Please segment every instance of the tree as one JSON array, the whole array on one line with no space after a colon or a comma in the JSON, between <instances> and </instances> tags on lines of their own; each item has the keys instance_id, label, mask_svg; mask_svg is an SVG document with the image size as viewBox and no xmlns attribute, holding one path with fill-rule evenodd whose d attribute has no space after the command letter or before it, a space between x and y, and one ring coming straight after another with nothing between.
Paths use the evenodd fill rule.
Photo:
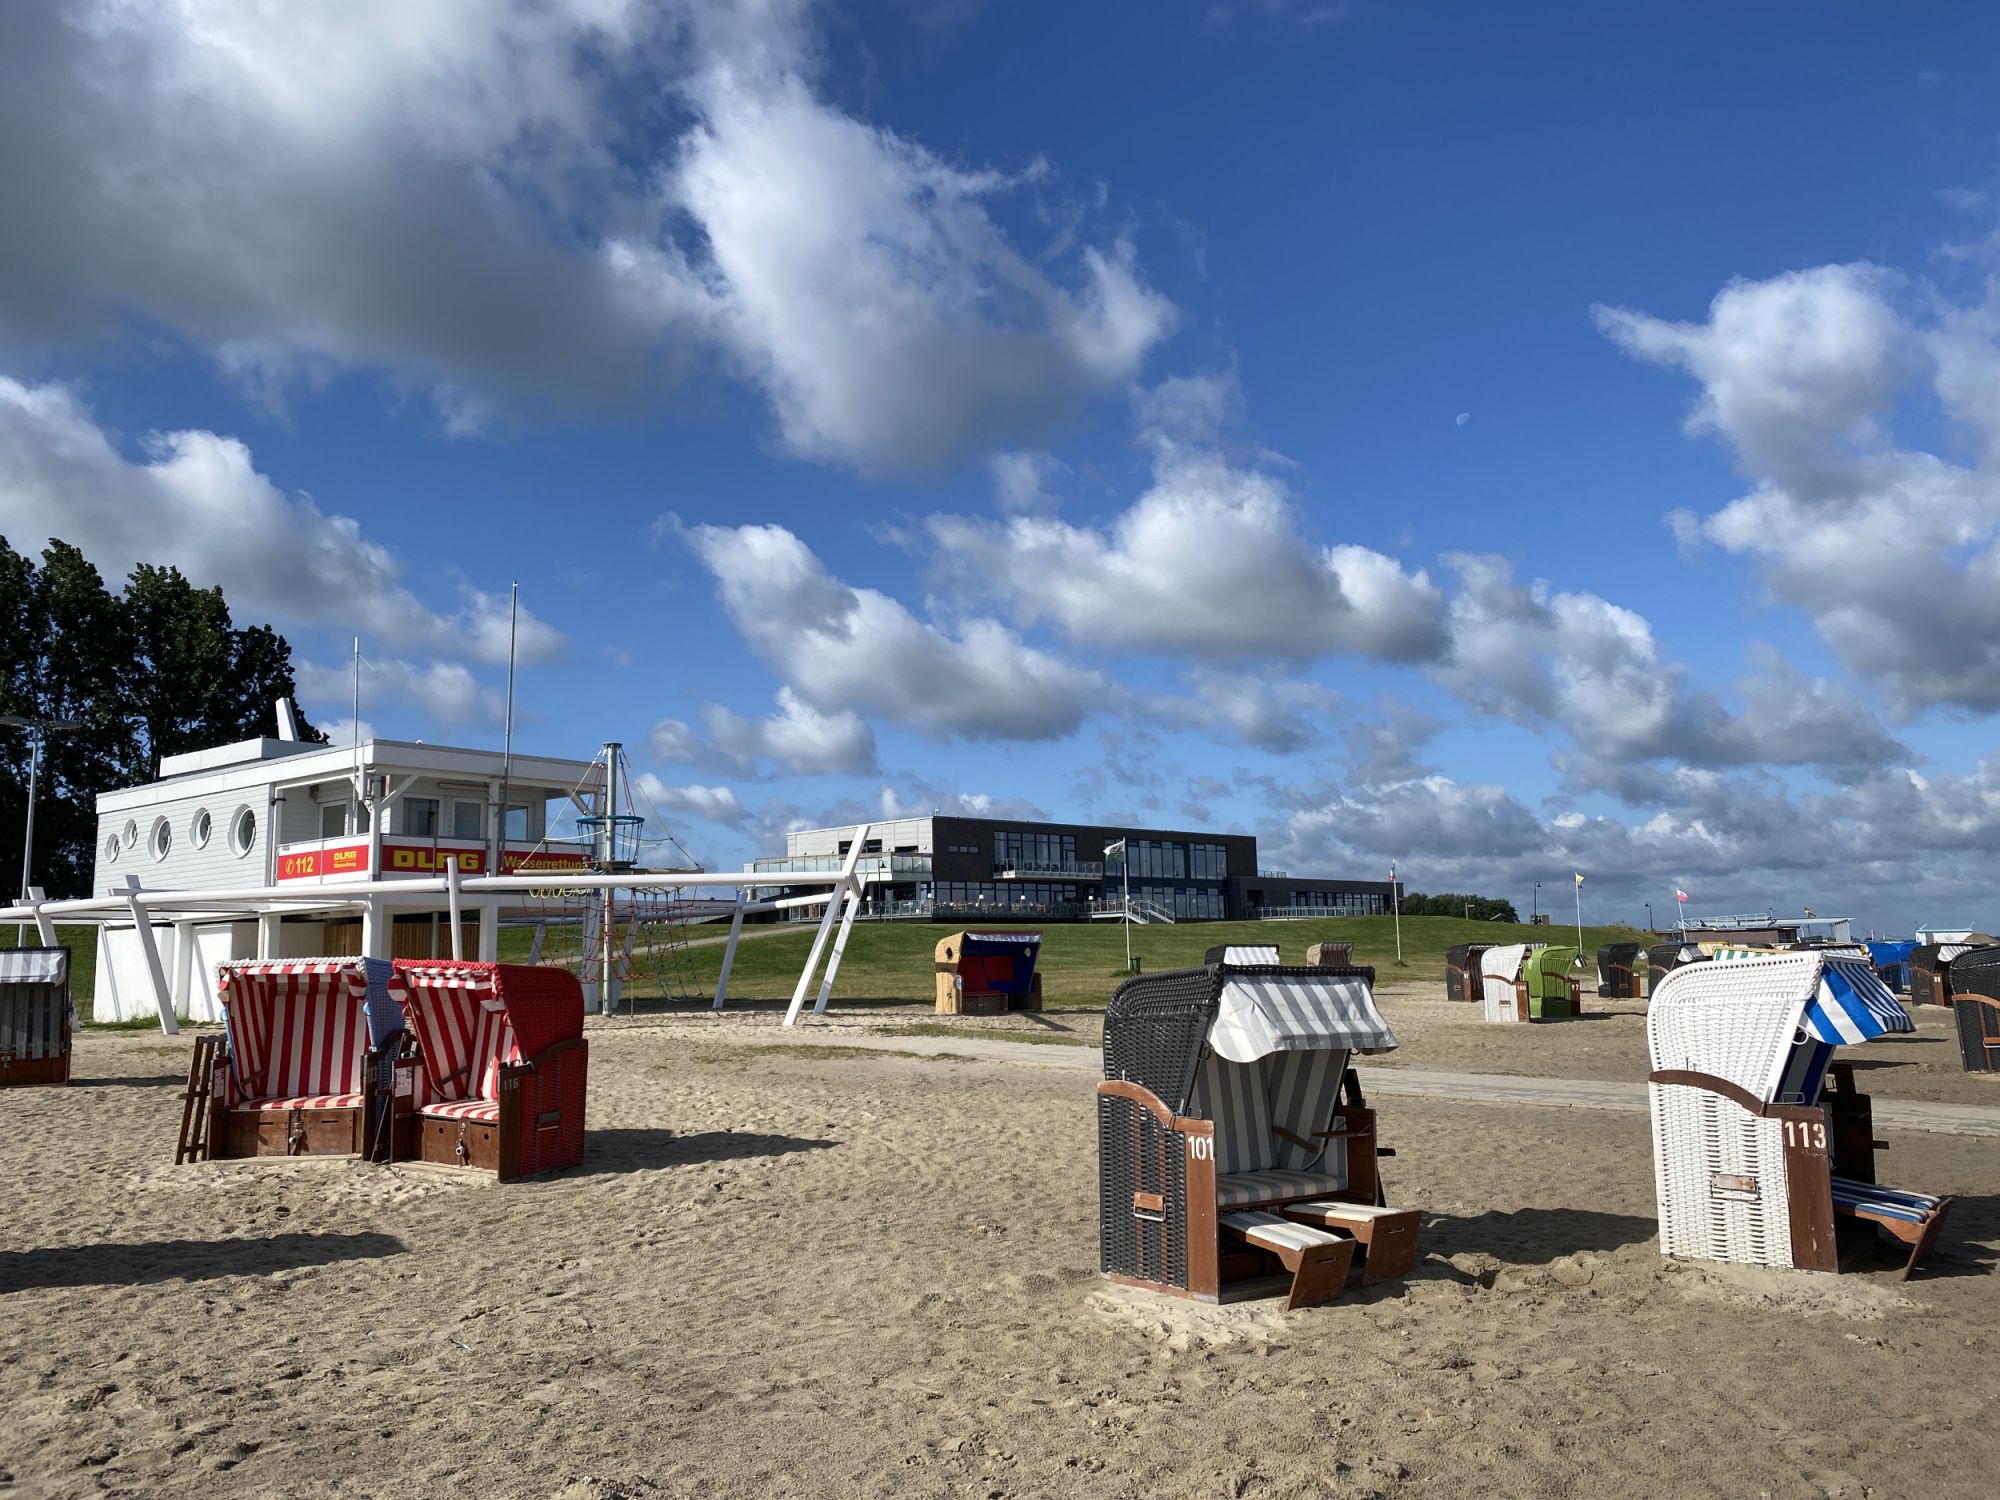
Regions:
<instances>
[{"instance_id":1,"label":"tree","mask_svg":"<svg viewBox=\"0 0 2000 1500\"><path fill-rule=\"evenodd\" d=\"M77 730L50 733L46 741L37 811L34 875L54 895L86 894L95 860L96 795L156 778L162 756L270 733L273 700L296 694L288 643L267 626L235 629L220 589L196 590L177 570L141 565L120 595L113 595L78 548L52 541L37 566L0 539L0 607L18 628L0 634L0 714L79 721ZM24 731L0 729L0 867L11 895L24 831L31 739ZM301 720L302 735L324 738Z\"/></svg>"},{"instance_id":2,"label":"tree","mask_svg":"<svg viewBox=\"0 0 2000 1500\"><path fill-rule=\"evenodd\" d=\"M1509 900L1457 893L1446 893L1429 897L1417 892L1407 892L1402 900L1401 910L1404 915L1427 915L1486 921L1518 923L1518 914Z\"/></svg>"}]
</instances>

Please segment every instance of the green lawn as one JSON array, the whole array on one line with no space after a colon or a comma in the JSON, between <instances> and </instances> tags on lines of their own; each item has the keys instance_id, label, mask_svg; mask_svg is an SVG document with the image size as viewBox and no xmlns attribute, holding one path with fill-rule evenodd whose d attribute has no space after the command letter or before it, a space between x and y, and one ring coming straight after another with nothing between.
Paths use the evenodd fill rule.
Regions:
<instances>
[{"instance_id":1,"label":"green lawn","mask_svg":"<svg viewBox=\"0 0 2000 1500\"><path fill-rule=\"evenodd\" d=\"M1357 963L1374 965L1382 982L1401 979L1442 983L1445 949L1464 942L1574 941L1574 928L1520 926L1432 917L1406 917L1402 921L1403 967L1397 967L1393 919L1382 917L1273 922L1199 923L1133 927L1132 954L1148 972L1199 965L1206 948L1224 944L1278 944L1284 960L1303 963L1307 946L1320 941L1352 941ZM834 994L841 999L930 1000L933 996L933 949L952 927L910 923L858 924L850 939ZM1091 1006L1104 1004L1118 984L1124 963L1124 932L1116 923L1047 926L1038 965L1048 1005ZM810 926L796 932L747 940L740 944L730 986L731 997L746 999L790 998L811 939ZM720 945L690 950L701 986L711 994L723 951ZM1584 937L1592 962L1599 944L1643 937L1624 927L1584 927ZM527 934L503 931L502 957L526 956ZM650 992L644 983L633 984L636 995Z\"/></svg>"},{"instance_id":2,"label":"green lawn","mask_svg":"<svg viewBox=\"0 0 2000 1500\"><path fill-rule=\"evenodd\" d=\"M96 928L91 926L56 924L57 944L69 947L71 954L71 988L72 1002L80 1020L86 1024L90 1021L96 962ZM16 946L16 927L12 923L0 928L0 947L11 948ZM37 946L38 940L34 927L29 925L25 934L28 946Z\"/></svg>"},{"instance_id":3,"label":"green lawn","mask_svg":"<svg viewBox=\"0 0 2000 1500\"><path fill-rule=\"evenodd\" d=\"M1433 917L1404 917L1402 924L1404 964L1398 968L1392 918L1371 917L1263 923L1253 922L1135 926L1131 933L1132 953L1147 972L1196 966L1210 945L1277 943L1287 962L1303 962L1307 946L1320 941L1352 941L1357 963L1375 965L1382 981L1403 980L1442 983L1444 950L1458 943L1526 941L1573 942L1574 928L1516 926ZM837 998L929 1001L933 996L933 951L950 927L909 923L858 924L849 942L836 989ZM1116 923L1047 926L1038 966L1043 978L1045 1003L1054 1006L1097 1006L1108 1000L1124 968L1124 934ZM738 949L730 995L744 1000L789 998L811 940L812 925L799 923L781 934L753 927ZM72 949L72 990L79 1017L90 1022L96 951L94 928L59 924L57 938ZM711 995L723 952L720 943L689 950L700 991ZM1630 928L1585 926L1584 937L1589 956L1603 943L1644 938ZM508 928L501 933L501 958L524 961L532 937L528 930ZM658 987L641 979L629 987L638 997L658 993ZM726 929L716 926L695 929L697 938L722 937ZM0 930L0 946L14 945L12 925Z\"/></svg>"}]
</instances>

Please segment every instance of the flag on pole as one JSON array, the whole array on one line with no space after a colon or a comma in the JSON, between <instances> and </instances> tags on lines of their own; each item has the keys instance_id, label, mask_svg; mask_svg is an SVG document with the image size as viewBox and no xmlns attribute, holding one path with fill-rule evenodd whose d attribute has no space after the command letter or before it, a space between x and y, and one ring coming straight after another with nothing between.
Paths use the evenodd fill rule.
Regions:
<instances>
[{"instance_id":1,"label":"flag on pole","mask_svg":"<svg viewBox=\"0 0 2000 1500\"><path fill-rule=\"evenodd\" d=\"M1115 855L1123 857L1126 847L1126 841L1121 839L1110 844L1106 845L1103 851L1104 857L1108 859Z\"/></svg>"},{"instance_id":2,"label":"flag on pole","mask_svg":"<svg viewBox=\"0 0 2000 1500\"><path fill-rule=\"evenodd\" d=\"M1684 905L1689 901L1690 897L1686 891L1677 887L1675 891L1677 902Z\"/></svg>"},{"instance_id":3,"label":"flag on pole","mask_svg":"<svg viewBox=\"0 0 2000 1500\"><path fill-rule=\"evenodd\" d=\"M1584 876L1578 871L1574 876L1575 883L1577 887L1581 887L1584 883Z\"/></svg>"}]
</instances>

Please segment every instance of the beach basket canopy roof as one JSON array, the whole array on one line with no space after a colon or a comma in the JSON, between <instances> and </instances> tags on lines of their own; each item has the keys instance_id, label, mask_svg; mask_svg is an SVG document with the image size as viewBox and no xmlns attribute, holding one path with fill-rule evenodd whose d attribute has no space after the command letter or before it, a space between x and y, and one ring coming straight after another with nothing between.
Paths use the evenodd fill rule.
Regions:
<instances>
[{"instance_id":1,"label":"beach basket canopy roof","mask_svg":"<svg viewBox=\"0 0 2000 1500\"><path fill-rule=\"evenodd\" d=\"M1807 1103L1816 1095L1817 1072L1830 1048L1916 1030L1906 1010L1865 961L1810 953L1791 953L1677 967L1662 979L1647 1010L1648 1041L1655 1069L1707 1071L1769 1100L1798 1092ZM1811 1087L1791 1087L1807 1076L1814 1082ZM1807 1061L1793 1066L1798 1048Z\"/></svg>"},{"instance_id":2,"label":"beach basket canopy roof","mask_svg":"<svg viewBox=\"0 0 2000 1500\"><path fill-rule=\"evenodd\" d=\"M69 950L65 947L0 949L0 983L11 983L45 985L62 985L67 983L69 971Z\"/></svg>"},{"instance_id":3,"label":"beach basket canopy roof","mask_svg":"<svg viewBox=\"0 0 2000 1500\"><path fill-rule=\"evenodd\" d=\"M1276 966L1281 963L1278 944L1264 945L1227 945L1208 948L1204 957L1204 965L1220 964L1234 966Z\"/></svg>"},{"instance_id":4,"label":"beach basket canopy roof","mask_svg":"<svg viewBox=\"0 0 2000 1500\"><path fill-rule=\"evenodd\" d=\"M1213 1052L1230 1061L1244 1063L1283 1052L1342 1050L1361 1053L1382 1053L1398 1045L1387 1023L1374 1004L1368 979L1356 974L1271 966L1259 968L1225 970L1219 1010L1208 1040Z\"/></svg>"}]
</instances>

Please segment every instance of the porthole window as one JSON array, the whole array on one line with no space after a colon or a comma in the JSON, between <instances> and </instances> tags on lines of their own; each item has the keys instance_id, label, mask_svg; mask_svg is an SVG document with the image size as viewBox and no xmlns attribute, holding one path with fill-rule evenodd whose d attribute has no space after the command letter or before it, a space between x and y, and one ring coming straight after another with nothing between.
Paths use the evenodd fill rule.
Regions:
<instances>
[{"instance_id":1,"label":"porthole window","mask_svg":"<svg viewBox=\"0 0 2000 1500\"><path fill-rule=\"evenodd\" d=\"M232 849L238 857L246 856L254 846L257 826L254 812L247 806L237 811L231 822L230 839Z\"/></svg>"},{"instance_id":2,"label":"porthole window","mask_svg":"<svg viewBox=\"0 0 2000 1500\"><path fill-rule=\"evenodd\" d=\"M136 820L127 820L122 833L122 841L125 848L131 848L137 845L138 839L138 828Z\"/></svg>"},{"instance_id":3,"label":"porthole window","mask_svg":"<svg viewBox=\"0 0 2000 1500\"><path fill-rule=\"evenodd\" d=\"M171 851L172 839L171 825L164 816L155 820L149 836L149 848L153 859L157 862L165 859Z\"/></svg>"},{"instance_id":4,"label":"porthole window","mask_svg":"<svg viewBox=\"0 0 2000 1500\"><path fill-rule=\"evenodd\" d=\"M210 841L212 833L212 818L208 810L204 808L197 811L191 823L191 834L193 842L197 848L205 848Z\"/></svg>"},{"instance_id":5,"label":"porthole window","mask_svg":"<svg viewBox=\"0 0 2000 1500\"><path fill-rule=\"evenodd\" d=\"M106 837L103 848L104 859L108 863L115 863L121 852L122 846L118 836L115 833Z\"/></svg>"}]
</instances>

